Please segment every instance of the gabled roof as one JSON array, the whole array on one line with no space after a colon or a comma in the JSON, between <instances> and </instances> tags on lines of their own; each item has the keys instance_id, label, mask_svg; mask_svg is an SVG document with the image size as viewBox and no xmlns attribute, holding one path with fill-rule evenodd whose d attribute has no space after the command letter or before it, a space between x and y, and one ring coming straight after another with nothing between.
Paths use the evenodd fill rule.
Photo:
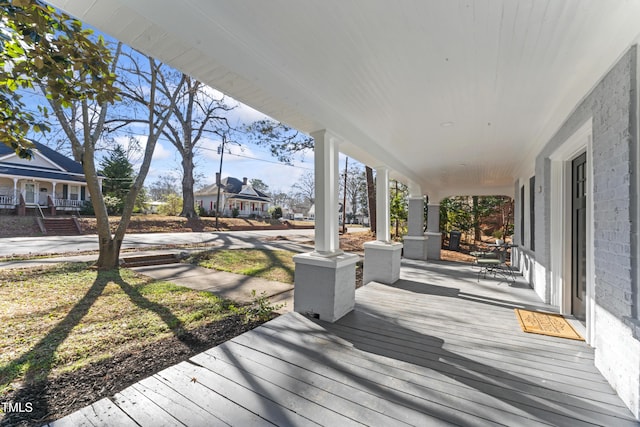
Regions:
<instances>
[{"instance_id":1,"label":"gabled roof","mask_svg":"<svg viewBox=\"0 0 640 427\"><path fill-rule=\"evenodd\" d=\"M31 168L24 168L12 167L6 163L0 162L0 175L6 175L33 178L39 178L62 181L86 182L84 176L60 171Z\"/></svg>"},{"instance_id":2,"label":"gabled roof","mask_svg":"<svg viewBox=\"0 0 640 427\"><path fill-rule=\"evenodd\" d=\"M233 177L228 177L221 180L221 187L223 192L229 195L234 195L228 198L231 198L249 200L270 201L270 196L253 188L252 186L243 184L243 181ZM213 184L195 192L194 195L200 196L217 195L217 184Z\"/></svg>"},{"instance_id":3,"label":"gabled roof","mask_svg":"<svg viewBox=\"0 0 640 427\"><path fill-rule=\"evenodd\" d=\"M84 174L84 172L81 164L36 141L32 141L35 146L35 150L43 157L51 163L51 167L31 166L22 162L18 164L31 168L45 170L50 170L73 173L76 174ZM0 163L4 166L16 163L18 162L12 162L11 159L18 160L17 156L13 158L14 152L9 146L0 143Z\"/></svg>"}]
</instances>

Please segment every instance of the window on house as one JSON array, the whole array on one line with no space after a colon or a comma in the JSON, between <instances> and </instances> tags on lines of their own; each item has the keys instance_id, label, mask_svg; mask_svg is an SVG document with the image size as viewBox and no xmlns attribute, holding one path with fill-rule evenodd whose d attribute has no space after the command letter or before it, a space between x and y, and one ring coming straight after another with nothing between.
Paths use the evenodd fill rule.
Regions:
<instances>
[{"instance_id":1,"label":"window on house","mask_svg":"<svg viewBox=\"0 0 640 427\"><path fill-rule=\"evenodd\" d=\"M72 185L70 186L69 187L69 199L72 200L79 200L79 195L80 191L79 186L76 186Z\"/></svg>"},{"instance_id":2,"label":"window on house","mask_svg":"<svg viewBox=\"0 0 640 427\"><path fill-rule=\"evenodd\" d=\"M520 243L524 248L525 244L525 204L524 206L525 200L525 188L523 184L520 190Z\"/></svg>"},{"instance_id":3,"label":"window on house","mask_svg":"<svg viewBox=\"0 0 640 427\"><path fill-rule=\"evenodd\" d=\"M529 214L530 222L529 224L530 228L530 249L535 252L535 237L534 239L535 233L535 176L530 178L529 185L529 200L530 216Z\"/></svg>"}]
</instances>

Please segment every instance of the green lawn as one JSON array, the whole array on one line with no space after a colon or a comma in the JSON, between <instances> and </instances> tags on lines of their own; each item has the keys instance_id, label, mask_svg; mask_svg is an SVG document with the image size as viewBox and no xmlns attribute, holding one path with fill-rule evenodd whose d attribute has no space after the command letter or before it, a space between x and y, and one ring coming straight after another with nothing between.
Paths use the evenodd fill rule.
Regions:
<instances>
[{"instance_id":1,"label":"green lawn","mask_svg":"<svg viewBox=\"0 0 640 427\"><path fill-rule=\"evenodd\" d=\"M39 380L53 374L80 368L93 362L108 358L119 352L139 347L172 335L180 337L199 326L234 314L224 301L209 293L195 291L169 283L156 281L136 274L128 270L97 271L84 264L65 264L54 267L25 270L0 270L0 396L11 390L15 382Z\"/></svg>"},{"instance_id":2,"label":"green lawn","mask_svg":"<svg viewBox=\"0 0 640 427\"><path fill-rule=\"evenodd\" d=\"M298 253L284 250L248 249L238 249L236 250L213 250L200 253L192 257L191 261L202 267L251 276L259 277L279 282L292 284L294 280L295 265L292 257Z\"/></svg>"}]
</instances>

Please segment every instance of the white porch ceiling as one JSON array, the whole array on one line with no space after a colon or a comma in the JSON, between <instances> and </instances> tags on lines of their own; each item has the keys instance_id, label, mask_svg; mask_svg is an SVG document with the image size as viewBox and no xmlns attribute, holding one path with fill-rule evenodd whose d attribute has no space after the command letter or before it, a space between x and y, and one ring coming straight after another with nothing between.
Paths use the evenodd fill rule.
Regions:
<instances>
[{"instance_id":1,"label":"white porch ceiling","mask_svg":"<svg viewBox=\"0 0 640 427\"><path fill-rule=\"evenodd\" d=\"M512 194L515 179L533 174L533 158L584 96L639 36L640 1L634 0L346 0L305 1L301 0L48 0L52 4L139 50L154 56L266 114L308 133L327 128L345 140L340 150L371 166L388 165L396 175L420 184L424 193L440 196L455 194Z\"/></svg>"}]
</instances>

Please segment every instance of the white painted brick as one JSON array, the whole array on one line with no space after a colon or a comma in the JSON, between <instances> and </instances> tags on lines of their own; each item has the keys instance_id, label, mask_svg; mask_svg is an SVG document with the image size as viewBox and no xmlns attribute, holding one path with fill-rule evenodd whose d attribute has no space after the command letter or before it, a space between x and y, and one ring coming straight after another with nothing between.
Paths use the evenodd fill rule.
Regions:
<instances>
[{"instance_id":1,"label":"white painted brick","mask_svg":"<svg viewBox=\"0 0 640 427\"><path fill-rule=\"evenodd\" d=\"M595 364L637 418L640 418L640 386L637 381L640 376L640 341L634 338L631 329L622 322L600 306L596 306L595 350Z\"/></svg>"}]
</instances>

